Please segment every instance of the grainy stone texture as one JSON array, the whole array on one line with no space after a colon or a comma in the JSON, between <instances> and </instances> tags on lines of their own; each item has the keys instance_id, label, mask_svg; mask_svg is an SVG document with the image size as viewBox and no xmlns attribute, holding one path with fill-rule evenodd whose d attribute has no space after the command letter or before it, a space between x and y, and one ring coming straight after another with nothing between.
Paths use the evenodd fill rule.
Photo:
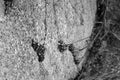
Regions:
<instances>
[{"instance_id":1,"label":"grainy stone texture","mask_svg":"<svg viewBox=\"0 0 120 80\"><path fill-rule=\"evenodd\" d=\"M9 80L67 80L72 77L75 77L77 70L81 68L82 61L84 60L83 57L86 50L80 51L78 50L80 49L87 46L86 40L88 40L92 30L95 15L96 5L95 0L17 0L13 2L13 6L10 7L10 10L8 14L3 17L5 17L5 21L0 23L1 27L0 28L0 46L4 46L0 48L0 57L4 56L2 60L1 58L0 65L0 75L1 73L0 78L5 79L5 78ZM77 67L74 62L72 54L67 50L62 55L57 49L57 43L61 38L66 44L70 44L73 43L77 51L76 55L77 55L80 61L79 65ZM47 50L45 52L45 59L43 62L39 63L37 59L37 55L36 54L30 45L31 45L31 40L33 39L39 44L44 44Z\"/></svg>"}]
</instances>

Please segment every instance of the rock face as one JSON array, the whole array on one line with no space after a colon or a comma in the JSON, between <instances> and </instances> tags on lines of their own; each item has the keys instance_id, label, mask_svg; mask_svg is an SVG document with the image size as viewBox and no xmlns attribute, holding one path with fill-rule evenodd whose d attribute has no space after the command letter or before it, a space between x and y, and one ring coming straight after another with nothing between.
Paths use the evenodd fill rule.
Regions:
<instances>
[{"instance_id":1,"label":"rock face","mask_svg":"<svg viewBox=\"0 0 120 80\"><path fill-rule=\"evenodd\" d=\"M3 0L0 0L0 21L4 20L3 19L4 13L4 5L3 7L4 3Z\"/></svg>"},{"instance_id":2,"label":"rock face","mask_svg":"<svg viewBox=\"0 0 120 80\"><path fill-rule=\"evenodd\" d=\"M61 17L60 16L60 20L62 17L62 20L57 21L59 22L58 24L60 28L59 31L60 29L58 37L59 39L59 37L63 39L66 44L73 44L77 51L75 52L77 52L76 55L80 57L77 57L81 59L83 57L86 50L87 49L84 49L83 48L87 46L87 45L86 41L90 39L89 38L91 34L92 29L95 15L95 6L94 7L90 5L95 5L95 2L96 1L91 1L91 2L84 0L85 1L80 0L82 1L76 1L78 0L74 1L74 5L72 1L70 2L68 1L64 2L64 6L62 7L64 7L62 11L58 11L60 12L64 12L62 13L58 13ZM81 51L78 50L82 49L83 49L83 50ZM60 21L64 21L65 22L60 22ZM61 14L63 14L63 16L60 15ZM80 65L79 66L80 68Z\"/></svg>"},{"instance_id":3,"label":"rock face","mask_svg":"<svg viewBox=\"0 0 120 80\"><path fill-rule=\"evenodd\" d=\"M50 7L47 9L51 11L46 13L51 16L51 24L49 21L49 19L47 19L49 24L51 25L47 26L49 31L52 37L52 45L50 42L50 47L53 46L52 51L50 54L49 58L52 57L53 59L54 60L49 59L52 61L52 65L54 63L59 69L55 69L55 67L53 67L53 71L55 71L57 70L57 72L53 72L57 75L52 75L60 79L67 79L74 76L76 74L77 70L77 68L81 68L82 61L85 59L83 58L86 51L86 48L84 49L83 48L87 46L86 40L89 40L89 38L91 34L92 29L94 20L96 7L95 0L91 1L83 0L78 0L72 1L65 0L67 1L56 1L50 2ZM73 56L68 50L62 54L58 51L56 51L57 46L56 43L60 40L64 40L62 41L66 43L64 44L73 44L76 50L75 52L75 56L77 56L78 61L79 59L79 64L76 66L74 63ZM48 61L45 62L48 64L49 64ZM82 49L84 50L79 51L80 49ZM57 52L52 52L55 51ZM50 14L51 12L51 15Z\"/></svg>"},{"instance_id":4,"label":"rock face","mask_svg":"<svg viewBox=\"0 0 120 80\"><path fill-rule=\"evenodd\" d=\"M0 37L2 45L4 45L8 47L8 50L12 50L10 48L11 46L13 50L10 52L13 54L9 54L4 50L7 50L7 48L2 48L5 56L14 56L16 60L15 60L13 65L11 65L15 67L11 69L11 70L18 73L21 72L20 75L16 75L17 77L11 80L19 80L19 78L20 77L24 78L25 77L25 79L20 79L21 80L48 80L67 80L71 78L75 77L76 74L78 69L81 69L81 66L84 59L84 55L86 51L86 46L89 46L88 45L86 41L87 39L88 41L92 31L94 20L96 9L96 0L19 0L13 0L12 5L6 15L3 16L7 18L6 19L5 24L2 23L0 24L5 26L0 27L1 32ZM43 62L41 62L37 61L37 55L34 51L30 45L32 40L36 41L39 45L43 43L46 49ZM67 49L65 52L61 53L57 50L57 43L60 39L61 40L67 45L73 44L73 45L75 49L74 55ZM74 56L79 60L79 62L77 66L74 62ZM13 76L10 74L8 74L8 76ZM22 73L26 74L23 76ZM0 52L3 56L2 52ZM9 72L9 67L8 70ZM15 69L16 71L13 70Z\"/></svg>"}]
</instances>

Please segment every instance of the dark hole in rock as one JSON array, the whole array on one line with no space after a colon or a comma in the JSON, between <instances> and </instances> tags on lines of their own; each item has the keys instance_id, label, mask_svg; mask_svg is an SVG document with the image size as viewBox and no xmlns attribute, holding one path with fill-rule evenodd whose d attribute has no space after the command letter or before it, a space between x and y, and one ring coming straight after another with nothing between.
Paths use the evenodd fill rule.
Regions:
<instances>
[{"instance_id":1,"label":"dark hole in rock","mask_svg":"<svg viewBox=\"0 0 120 80\"><path fill-rule=\"evenodd\" d=\"M42 45L38 45L38 43L33 40L32 39L32 44L31 45L34 50L36 53L38 57L38 61L40 62L44 62L43 61L45 57L44 58L46 48Z\"/></svg>"},{"instance_id":2,"label":"dark hole in rock","mask_svg":"<svg viewBox=\"0 0 120 80\"><path fill-rule=\"evenodd\" d=\"M10 9L12 8L14 0L4 0L4 4L5 8L4 13L6 15L10 13Z\"/></svg>"},{"instance_id":3,"label":"dark hole in rock","mask_svg":"<svg viewBox=\"0 0 120 80\"><path fill-rule=\"evenodd\" d=\"M67 46L61 39L59 42L58 40L58 44L57 48L59 51L59 52L63 53L66 49L67 51Z\"/></svg>"},{"instance_id":4,"label":"dark hole in rock","mask_svg":"<svg viewBox=\"0 0 120 80\"><path fill-rule=\"evenodd\" d=\"M68 50L74 55L74 54L75 50L74 52L75 48L73 44L71 44L68 46Z\"/></svg>"}]
</instances>

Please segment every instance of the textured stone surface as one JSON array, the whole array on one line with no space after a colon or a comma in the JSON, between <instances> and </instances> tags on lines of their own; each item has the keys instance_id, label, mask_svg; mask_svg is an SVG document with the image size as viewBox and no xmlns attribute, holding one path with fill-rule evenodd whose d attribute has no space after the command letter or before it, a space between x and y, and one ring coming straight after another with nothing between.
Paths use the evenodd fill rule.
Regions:
<instances>
[{"instance_id":1,"label":"textured stone surface","mask_svg":"<svg viewBox=\"0 0 120 80\"><path fill-rule=\"evenodd\" d=\"M72 77L72 78L76 76L77 71L77 67L80 69L82 62L84 54L86 50L80 51L78 50L81 49L87 46L86 40L88 40L92 30L95 15L96 5L95 0L89 0L91 1L85 0L53 0L15 0L17 1L13 1L13 5L10 8L8 12L4 17L5 17L5 19L4 23L0 23L2 27L0 27L0 40L2 44L0 44L1 46L5 45L5 47L1 48L0 52L1 56L7 56L1 62L0 68L1 67L5 68L7 67L6 71L3 72L1 71L4 76L4 78L9 78L11 80L30 80L30 78L34 80L47 80L50 76L51 80L66 80ZM62 55L57 49L57 43L60 39L64 41L67 45L73 43L76 50L76 54L80 61L79 67L74 64L73 55L67 49ZM31 46L32 40L36 41L39 44L44 44L46 48L45 55L45 59L42 63L38 62L37 57L38 57L34 50L33 50ZM8 58L7 60L7 57L12 56L14 55L15 61ZM10 60L11 64L10 66L9 62ZM85 40L83 39L86 38ZM17 74L19 75L14 75Z\"/></svg>"}]
</instances>

